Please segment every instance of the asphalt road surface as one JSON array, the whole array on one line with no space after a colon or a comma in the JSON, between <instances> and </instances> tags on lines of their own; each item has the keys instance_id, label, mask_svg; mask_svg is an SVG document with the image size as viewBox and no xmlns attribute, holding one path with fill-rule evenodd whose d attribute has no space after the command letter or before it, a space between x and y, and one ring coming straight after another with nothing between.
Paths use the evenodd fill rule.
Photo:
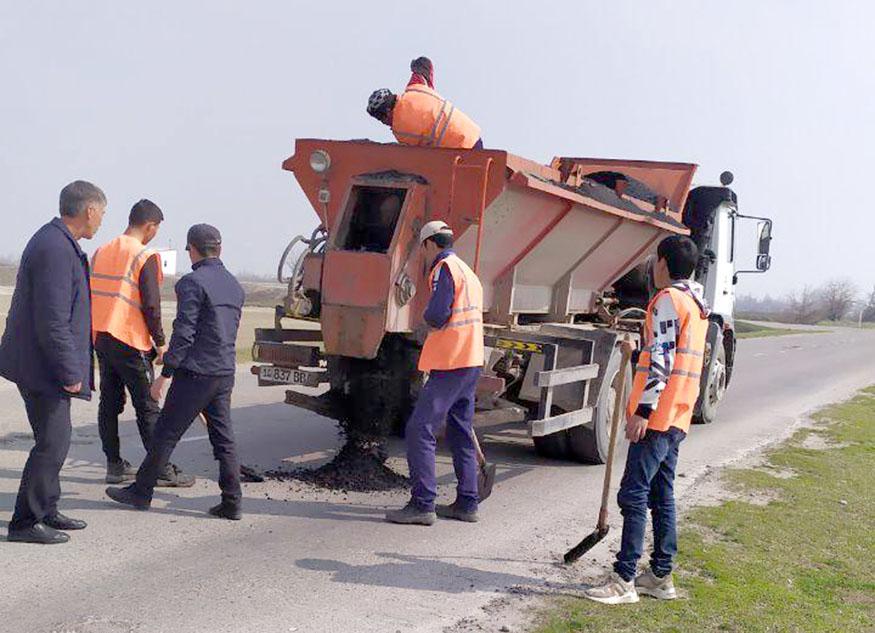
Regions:
<instances>
[{"instance_id":1,"label":"asphalt road surface","mask_svg":"<svg viewBox=\"0 0 875 633\"><path fill-rule=\"evenodd\" d=\"M95 421L96 403L74 403L74 441L62 475L62 511L89 522L87 531L72 533L71 543L53 547L0 543L0 631L73 633L369 632L468 630L458 622L473 617L485 618L485 630L498 630L506 622L499 606L506 597L576 589L581 577L609 559L618 529L572 572L555 565L564 551L592 529L597 512L603 469L537 459L522 427L502 427L486 432L484 449L500 466L494 497L483 503L479 525L442 521L429 528L390 525L382 521L385 508L403 504L405 493L357 494L318 491L301 484L273 482L245 485L245 519L236 523L209 518L204 511L217 500L216 471L203 427L193 425L173 456L176 463L201 477L194 488L178 492L159 489L151 513L129 511L104 499L104 467ZM830 333L741 340L735 377L715 425L694 427L681 449L679 495L686 495L701 475L788 433L806 412L875 382L875 331L837 329ZM339 446L333 424L313 414L281 404L282 389L254 387L255 378L241 369L235 394L235 422L243 462L268 468L284 462L318 466ZM31 441L22 405L13 385L0 382L0 534L5 534L21 470ZM136 464L143 454L129 408L123 426L123 454ZM444 499L453 494L450 460L446 453L438 455ZM401 444L394 444L392 464L404 472Z\"/></svg>"}]
</instances>

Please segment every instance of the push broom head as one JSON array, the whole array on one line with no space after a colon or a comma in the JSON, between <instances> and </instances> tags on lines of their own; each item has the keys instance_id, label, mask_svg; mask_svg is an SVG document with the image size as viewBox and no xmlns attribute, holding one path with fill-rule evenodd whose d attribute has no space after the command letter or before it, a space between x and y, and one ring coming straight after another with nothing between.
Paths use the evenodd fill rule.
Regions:
<instances>
[{"instance_id":1,"label":"push broom head","mask_svg":"<svg viewBox=\"0 0 875 633\"><path fill-rule=\"evenodd\" d=\"M564 560L565 564L571 564L575 562L591 549L605 537L609 531L609 526L604 524L604 527L598 527L577 545L564 554Z\"/></svg>"}]
</instances>

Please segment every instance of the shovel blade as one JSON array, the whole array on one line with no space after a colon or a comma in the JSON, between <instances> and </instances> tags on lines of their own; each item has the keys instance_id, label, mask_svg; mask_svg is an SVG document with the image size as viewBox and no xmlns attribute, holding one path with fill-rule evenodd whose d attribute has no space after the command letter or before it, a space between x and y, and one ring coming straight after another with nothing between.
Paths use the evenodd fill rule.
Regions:
<instances>
[{"instance_id":1,"label":"shovel blade","mask_svg":"<svg viewBox=\"0 0 875 633\"><path fill-rule=\"evenodd\" d=\"M564 561L567 565L576 562L582 556L602 540L607 534L609 530L609 526L598 527L582 541L574 547L564 554Z\"/></svg>"},{"instance_id":2,"label":"shovel blade","mask_svg":"<svg viewBox=\"0 0 875 633\"><path fill-rule=\"evenodd\" d=\"M496 464L488 463L484 463L478 470L478 493L479 501L482 502L491 495L495 481L497 468Z\"/></svg>"}]
</instances>

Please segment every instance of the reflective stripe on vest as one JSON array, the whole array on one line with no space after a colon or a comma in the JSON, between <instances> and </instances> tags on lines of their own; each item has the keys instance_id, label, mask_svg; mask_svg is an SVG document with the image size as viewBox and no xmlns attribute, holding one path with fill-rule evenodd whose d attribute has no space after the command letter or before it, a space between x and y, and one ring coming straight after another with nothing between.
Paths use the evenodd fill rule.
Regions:
<instances>
[{"instance_id":1,"label":"reflective stripe on vest","mask_svg":"<svg viewBox=\"0 0 875 633\"><path fill-rule=\"evenodd\" d=\"M649 419L648 428L659 431L665 431L672 426L688 432L700 388L707 332L709 321L702 314L696 301L686 293L678 289L670 287L657 294L648 306L645 328L646 335L644 348L639 357L627 410L628 415L634 415L645 389L650 368L650 341L653 331L652 314L654 305L663 294L668 293L677 313L680 330L673 365L665 388L660 396L658 404Z\"/></svg>"},{"instance_id":2,"label":"reflective stripe on vest","mask_svg":"<svg viewBox=\"0 0 875 633\"><path fill-rule=\"evenodd\" d=\"M92 307L92 329L95 336L99 332L106 332L118 340L140 351L149 351L152 347L152 340L142 312L141 299L139 289L139 278L144 265L156 251L147 248L136 238L122 235L98 249L92 260L91 283ZM157 271L159 284L164 279L160 264Z\"/></svg>"},{"instance_id":3,"label":"reflective stripe on vest","mask_svg":"<svg viewBox=\"0 0 875 633\"><path fill-rule=\"evenodd\" d=\"M397 140L403 144L430 147L443 147L469 149L480 139L480 128L468 117L435 91L423 85L413 85L398 97L392 116L392 130Z\"/></svg>"},{"instance_id":4,"label":"reflective stripe on vest","mask_svg":"<svg viewBox=\"0 0 875 633\"><path fill-rule=\"evenodd\" d=\"M430 332L423 347L419 362L420 371L449 370L483 366L484 360L483 320L482 316L483 292L479 279L466 263L455 255L449 255L436 265L429 278L430 285L442 267L446 267L454 282L454 301L450 318L443 328Z\"/></svg>"}]
</instances>

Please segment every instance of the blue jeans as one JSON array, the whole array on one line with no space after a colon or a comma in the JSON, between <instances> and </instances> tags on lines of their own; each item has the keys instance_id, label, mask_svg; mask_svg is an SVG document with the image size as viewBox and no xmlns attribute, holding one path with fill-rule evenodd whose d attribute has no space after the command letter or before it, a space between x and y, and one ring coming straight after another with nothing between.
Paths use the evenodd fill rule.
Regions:
<instances>
[{"instance_id":1,"label":"blue jeans","mask_svg":"<svg viewBox=\"0 0 875 633\"><path fill-rule=\"evenodd\" d=\"M635 578L638 561L643 553L644 540L648 506L652 515L654 543L650 561L651 568L656 576L663 577L671 572L674 558L677 552L676 515L673 488L680 444L687 435L681 430L672 426L667 432L648 430L643 439L630 445L625 470L618 495L618 502L624 519L621 544L614 566L615 572L628 582Z\"/></svg>"},{"instance_id":2,"label":"blue jeans","mask_svg":"<svg viewBox=\"0 0 875 633\"><path fill-rule=\"evenodd\" d=\"M432 371L420 394L406 428L407 457L412 487L412 501L421 510L434 511L437 488L435 456L436 448L435 434L446 424L446 438L452 453L454 469L457 479L457 499L463 511L475 511L478 505L477 486L478 469L472 427L476 387L481 371L480 367L444 371Z\"/></svg>"}]
</instances>

